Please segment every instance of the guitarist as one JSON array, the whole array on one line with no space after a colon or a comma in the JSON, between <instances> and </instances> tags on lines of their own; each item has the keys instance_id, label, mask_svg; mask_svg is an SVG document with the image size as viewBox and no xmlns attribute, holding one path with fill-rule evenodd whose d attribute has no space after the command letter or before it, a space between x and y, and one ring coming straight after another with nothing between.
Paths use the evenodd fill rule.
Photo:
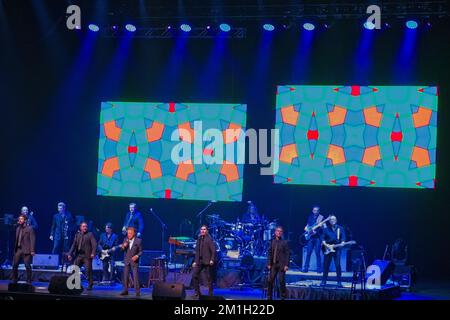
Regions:
<instances>
[{"instance_id":1,"label":"guitarist","mask_svg":"<svg viewBox=\"0 0 450 320\"><path fill-rule=\"evenodd\" d=\"M115 261L114 253L112 249L118 245L118 238L117 234L113 233L112 225L111 221L105 224L105 232L101 234L98 244L98 253L106 252L107 254L102 260L103 272L102 281L104 282L113 280Z\"/></svg>"},{"instance_id":2,"label":"guitarist","mask_svg":"<svg viewBox=\"0 0 450 320\"><path fill-rule=\"evenodd\" d=\"M317 264L317 272L320 273L322 272L321 253L320 255L321 241L322 230L326 227L324 224L323 227L319 227L311 237L307 241L305 245L307 248L307 252L306 257L302 271L302 272L307 273L309 269L311 255L312 255L313 251L315 252ZM314 206L311 213L308 217L306 226L305 226L304 230L307 231L314 226L320 223L325 218L320 213L320 206Z\"/></svg>"},{"instance_id":3,"label":"guitarist","mask_svg":"<svg viewBox=\"0 0 450 320\"><path fill-rule=\"evenodd\" d=\"M345 231L343 227L337 224L337 220L336 216L331 216L329 222L329 227L325 228L324 227L322 246L332 246L337 244L341 244L346 241ZM325 286L327 281L328 273L332 258L335 264L337 277L337 286L342 288L341 277L341 268L340 264L341 248L339 247L334 247L335 252L330 253L325 255L324 262L324 271L321 286Z\"/></svg>"}]
</instances>

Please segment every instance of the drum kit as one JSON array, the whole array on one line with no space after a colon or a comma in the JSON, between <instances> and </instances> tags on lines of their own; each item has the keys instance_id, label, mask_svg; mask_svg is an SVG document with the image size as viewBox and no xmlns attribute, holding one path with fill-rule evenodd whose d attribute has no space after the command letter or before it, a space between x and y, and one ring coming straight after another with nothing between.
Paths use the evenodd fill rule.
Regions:
<instances>
[{"instance_id":1,"label":"drum kit","mask_svg":"<svg viewBox=\"0 0 450 320\"><path fill-rule=\"evenodd\" d=\"M237 258L247 255L256 256L266 256L270 241L272 239L277 225L276 220L269 221L264 218L254 222L243 222L238 219L233 222L228 222L224 220L217 214L207 215L210 234L215 241L217 250L221 252L222 257Z\"/></svg>"}]
</instances>

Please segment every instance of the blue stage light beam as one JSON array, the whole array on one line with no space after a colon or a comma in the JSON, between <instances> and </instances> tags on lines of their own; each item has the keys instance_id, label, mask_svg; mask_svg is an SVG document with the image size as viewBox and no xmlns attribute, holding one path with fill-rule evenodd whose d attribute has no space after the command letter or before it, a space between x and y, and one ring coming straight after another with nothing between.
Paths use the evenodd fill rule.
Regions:
<instances>
[{"instance_id":1,"label":"blue stage light beam","mask_svg":"<svg viewBox=\"0 0 450 320\"><path fill-rule=\"evenodd\" d=\"M414 20L408 20L406 23L406 27L410 29L416 29L418 27L418 23Z\"/></svg>"},{"instance_id":2,"label":"blue stage light beam","mask_svg":"<svg viewBox=\"0 0 450 320\"><path fill-rule=\"evenodd\" d=\"M263 25L263 29L267 31L273 31L275 30L275 26L271 24L267 23Z\"/></svg>"},{"instance_id":3,"label":"blue stage light beam","mask_svg":"<svg viewBox=\"0 0 450 320\"><path fill-rule=\"evenodd\" d=\"M311 23L307 22L309 23L304 23L303 26L304 29L308 31L313 31L315 29L315 25Z\"/></svg>"},{"instance_id":4,"label":"blue stage light beam","mask_svg":"<svg viewBox=\"0 0 450 320\"><path fill-rule=\"evenodd\" d=\"M88 27L89 30L93 32L98 32L99 30L99 26L95 24L89 24Z\"/></svg>"},{"instance_id":5,"label":"blue stage light beam","mask_svg":"<svg viewBox=\"0 0 450 320\"><path fill-rule=\"evenodd\" d=\"M231 30L231 26L230 25L226 23L223 23L219 25L220 30L224 32L229 32Z\"/></svg>"},{"instance_id":6,"label":"blue stage light beam","mask_svg":"<svg viewBox=\"0 0 450 320\"><path fill-rule=\"evenodd\" d=\"M125 29L130 32L135 32L136 30L136 26L132 24L126 24Z\"/></svg>"},{"instance_id":7,"label":"blue stage light beam","mask_svg":"<svg viewBox=\"0 0 450 320\"><path fill-rule=\"evenodd\" d=\"M367 20L363 25L365 29L370 30L374 30L375 28L375 24L371 22L367 22Z\"/></svg>"},{"instance_id":8,"label":"blue stage light beam","mask_svg":"<svg viewBox=\"0 0 450 320\"><path fill-rule=\"evenodd\" d=\"M187 32L186 33L191 31L192 29L190 25L188 24L182 24L180 27L180 28L183 32Z\"/></svg>"}]
</instances>

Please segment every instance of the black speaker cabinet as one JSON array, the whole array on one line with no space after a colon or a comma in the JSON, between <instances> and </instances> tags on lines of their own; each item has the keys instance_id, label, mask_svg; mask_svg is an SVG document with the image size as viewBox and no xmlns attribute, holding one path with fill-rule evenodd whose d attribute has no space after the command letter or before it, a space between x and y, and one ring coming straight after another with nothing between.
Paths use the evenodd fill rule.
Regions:
<instances>
[{"instance_id":1,"label":"black speaker cabinet","mask_svg":"<svg viewBox=\"0 0 450 320\"><path fill-rule=\"evenodd\" d=\"M67 285L67 279L70 277L67 275L56 275L58 276L53 276L50 281L48 288L48 290L51 294L70 295L79 295L83 292L83 288L77 289L70 289Z\"/></svg>"},{"instance_id":2,"label":"black speaker cabinet","mask_svg":"<svg viewBox=\"0 0 450 320\"><path fill-rule=\"evenodd\" d=\"M166 283L159 281L154 283L153 288L152 294L153 300L184 300L186 296L185 288L183 284L175 283Z\"/></svg>"}]
</instances>

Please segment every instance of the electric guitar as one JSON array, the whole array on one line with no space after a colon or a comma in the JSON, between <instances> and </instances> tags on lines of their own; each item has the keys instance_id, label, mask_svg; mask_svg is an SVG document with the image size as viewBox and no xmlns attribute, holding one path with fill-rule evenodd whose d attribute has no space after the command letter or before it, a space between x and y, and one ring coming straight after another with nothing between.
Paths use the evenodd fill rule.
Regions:
<instances>
[{"instance_id":1,"label":"electric guitar","mask_svg":"<svg viewBox=\"0 0 450 320\"><path fill-rule=\"evenodd\" d=\"M303 233L302 237L302 241L304 242L308 241L311 237L317 233L316 229L320 227L324 224L329 220L330 220L331 216L328 216L327 218L316 224L312 226L307 226L307 230Z\"/></svg>"},{"instance_id":2,"label":"electric guitar","mask_svg":"<svg viewBox=\"0 0 450 320\"><path fill-rule=\"evenodd\" d=\"M109 249L104 249L99 253L99 257L102 261L107 258L111 256L111 253L117 249L121 248L122 246L122 244L113 247Z\"/></svg>"},{"instance_id":3,"label":"electric guitar","mask_svg":"<svg viewBox=\"0 0 450 320\"><path fill-rule=\"evenodd\" d=\"M338 248L343 247L347 245L351 245L356 244L356 241L352 241L343 242L338 244L323 244L324 251L323 249L324 256L337 251L334 249Z\"/></svg>"}]
</instances>

